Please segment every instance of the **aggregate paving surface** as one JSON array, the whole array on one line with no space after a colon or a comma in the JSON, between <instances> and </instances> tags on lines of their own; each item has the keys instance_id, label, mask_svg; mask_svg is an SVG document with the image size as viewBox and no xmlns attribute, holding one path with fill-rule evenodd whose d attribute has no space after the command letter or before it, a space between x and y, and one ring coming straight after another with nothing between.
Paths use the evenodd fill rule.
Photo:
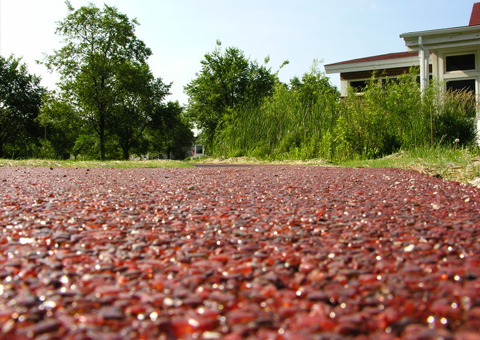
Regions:
<instances>
[{"instance_id":1,"label":"aggregate paving surface","mask_svg":"<svg viewBox=\"0 0 480 340\"><path fill-rule=\"evenodd\" d=\"M267 339L290 340L313 339L446 339L480 339L480 190L471 186L429 177L416 172L394 169L354 169L290 166L246 166L166 169L92 169L0 167L0 339Z\"/></svg>"}]
</instances>

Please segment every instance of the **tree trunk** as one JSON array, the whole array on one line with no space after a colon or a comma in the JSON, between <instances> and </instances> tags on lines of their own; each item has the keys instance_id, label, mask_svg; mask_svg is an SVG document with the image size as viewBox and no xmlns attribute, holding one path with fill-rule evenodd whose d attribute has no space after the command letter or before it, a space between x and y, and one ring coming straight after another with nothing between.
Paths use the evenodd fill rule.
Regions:
<instances>
[{"instance_id":1,"label":"tree trunk","mask_svg":"<svg viewBox=\"0 0 480 340\"><path fill-rule=\"evenodd\" d=\"M99 129L100 149L100 158L103 162L106 159L105 144L106 143L105 138L105 124L106 126L105 118L104 114L101 114L99 124Z\"/></svg>"},{"instance_id":2,"label":"tree trunk","mask_svg":"<svg viewBox=\"0 0 480 340\"><path fill-rule=\"evenodd\" d=\"M126 146L122 146L123 156L124 160L128 161L129 159L129 148Z\"/></svg>"},{"instance_id":3,"label":"tree trunk","mask_svg":"<svg viewBox=\"0 0 480 340\"><path fill-rule=\"evenodd\" d=\"M100 134L100 158L103 162L106 158L105 153L105 133L104 129L101 129Z\"/></svg>"}]
</instances>

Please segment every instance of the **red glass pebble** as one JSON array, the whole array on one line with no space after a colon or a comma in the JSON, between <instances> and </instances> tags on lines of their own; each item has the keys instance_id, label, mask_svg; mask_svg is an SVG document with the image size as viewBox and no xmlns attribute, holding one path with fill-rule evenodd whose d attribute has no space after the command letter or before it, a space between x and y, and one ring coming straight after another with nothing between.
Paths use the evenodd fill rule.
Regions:
<instances>
[{"instance_id":1,"label":"red glass pebble","mask_svg":"<svg viewBox=\"0 0 480 340\"><path fill-rule=\"evenodd\" d=\"M50 333L54 332L59 329L61 325L59 321L50 319L46 319L39 322L33 325L29 326L22 330L22 334L23 333L27 334L27 336L32 338L40 335L46 333Z\"/></svg>"},{"instance_id":2,"label":"red glass pebble","mask_svg":"<svg viewBox=\"0 0 480 340\"><path fill-rule=\"evenodd\" d=\"M416 172L396 169L352 169L292 166L249 166L183 168L181 169L66 169L0 167L0 201L0 339L195 339L352 340L443 339L461 340L480 339L480 246L477 241L480 224L480 188L431 178Z\"/></svg>"}]
</instances>

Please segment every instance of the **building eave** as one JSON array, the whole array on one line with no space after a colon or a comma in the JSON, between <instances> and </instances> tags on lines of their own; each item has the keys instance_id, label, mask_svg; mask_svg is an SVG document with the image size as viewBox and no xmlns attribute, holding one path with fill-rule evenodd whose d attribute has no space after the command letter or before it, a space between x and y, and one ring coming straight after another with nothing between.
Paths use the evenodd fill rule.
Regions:
<instances>
[{"instance_id":1,"label":"building eave","mask_svg":"<svg viewBox=\"0 0 480 340\"><path fill-rule=\"evenodd\" d=\"M417 66L419 65L419 59L416 55L412 57L407 57L401 58L360 62L339 63L335 64L325 65L325 70L327 74L357 72L361 71L382 70L394 68Z\"/></svg>"},{"instance_id":2,"label":"building eave","mask_svg":"<svg viewBox=\"0 0 480 340\"><path fill-rule=\"evenodd\" d=\"M420 31L411 32L400 34L400 37L405 39L406 38L422 36L426 37L430 36L445 35L463 33L467 32L478 31L480 30L480 26L459 26L461 27L456 27L439 29Z\"/></svg>"},{"instance_id":3,"label":"building eave","mask_svg":"<svg viewBox=\"0 0 480 340\"><path fill-rule=\"evenodd\" d=\"M421 49L422 47L428 49L446 48L473 45L478 45L480 42L480 26L464 26L459 27L422 31L404 33L399 36L403 38L408 49L412 51ZM421 37L421 45L420 47L419 37Z\"/></svg>"}]
</instances>

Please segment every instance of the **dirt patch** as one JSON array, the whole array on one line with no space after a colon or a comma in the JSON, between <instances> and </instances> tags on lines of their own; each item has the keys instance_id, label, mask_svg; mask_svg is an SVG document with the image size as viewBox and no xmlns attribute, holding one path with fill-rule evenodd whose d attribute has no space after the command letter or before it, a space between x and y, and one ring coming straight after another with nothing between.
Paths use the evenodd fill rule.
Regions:
<instances>
[{"instance_id":1,"label":"dirt patch","mask_svg":"<svg viewBox=\"0 0 480 340\"><path fill-rule=\"evenodd\" d=\"M418 172L396 169L356 169L292 166L252 166L167 169L0 168L0 330L2 339L52 338L139 339L430 339L477 339L480 335L480 298L479 189L469 185L432 178Z\"/></svg>"}]
</instances>

